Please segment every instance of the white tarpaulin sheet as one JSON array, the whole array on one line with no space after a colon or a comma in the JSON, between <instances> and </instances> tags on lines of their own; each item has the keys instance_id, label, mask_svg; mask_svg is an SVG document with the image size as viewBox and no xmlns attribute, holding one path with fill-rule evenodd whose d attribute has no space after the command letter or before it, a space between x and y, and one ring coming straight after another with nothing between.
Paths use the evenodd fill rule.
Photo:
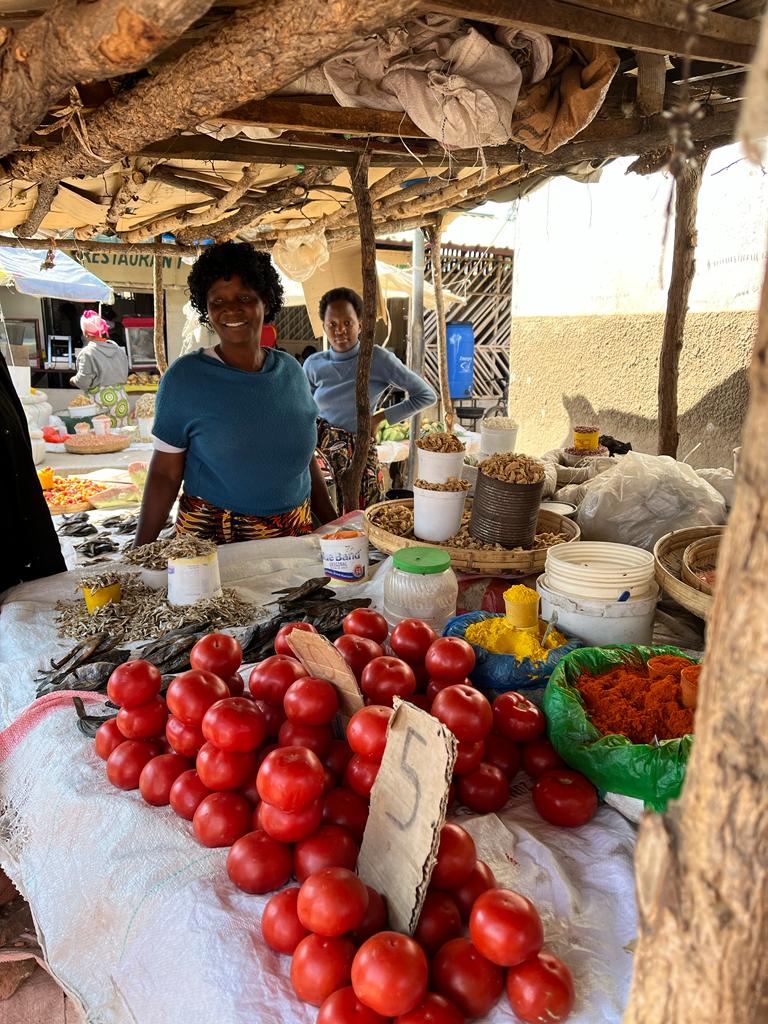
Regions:
<instances>
[{"instance_id":1,"label":"white tarpaulin sheet","mask_svg":"<svg viewBox=\"0 0 768 1024\"><path fill-rule=\"evenodd\" d=\"M114 302L114 296L110 287L61 250L55 250L53 266L48 269L41 269L45 256L44 251L19 248L0 248L0 284L13 284L18 292L37 297L46 297L85 302Z\"/></svg>"}]
</instances>

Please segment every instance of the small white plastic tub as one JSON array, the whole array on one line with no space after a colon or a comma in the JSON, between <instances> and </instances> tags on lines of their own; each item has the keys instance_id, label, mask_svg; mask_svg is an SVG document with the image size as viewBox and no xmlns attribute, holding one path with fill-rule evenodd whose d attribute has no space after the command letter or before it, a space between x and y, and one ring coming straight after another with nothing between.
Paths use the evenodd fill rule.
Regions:
<instances>
[{"instance_id":1,"label":"small white plastic tub","mask_svg":"<svg viewBox=\"0 0 768 1024\"><path fill-rule=\"evenodd\" d=\"M137 417L137 423L138 425L140 438L142 442L148 442L152 441L152 432L154 421L154 417Z\"/></svg>"},{"instance_id":2,"label":"small white plastic tub","mask_svg":"<svg viewBox=\"0 0 768 1024\"><path fill-rule=\"evenodd\" d=\"M168 588L168 572L167 568L162 570L157 570L141 568L140 574L141 580L147 587L157 590Z\"/></svg>"},{"instance_id":3,"label":"small white plastic tub","mask_svg":"<svg viewBox=\"0 0 768 1024\"><path fill-rule=\"evenodd\" d=\"M654 578L654 559L652 553L634 546L602 542L591 542L587 541L558 546L548 551L545 568L548 584L554 592L579 598L607 601L615 601L625 594L634 597L647 596L651 591Z\"/></svg>"},{"instance_id":4,"label":"small white plastic tub","mask_svg":"<svg viewBox=\"0 0 768 1024\"><path fill-rule=\"evenodd\" d=\"M418 448L418 473L417 478L430 483L445 483L451 477L461 479L462 475L465 452L432 452Z\"/></svg>"},{"instance_id":5,"label":"small white plastic tub","mask_svg":"<svg viewBox=\"0 0 768 1024\"><path fill-rule=\"evenodd\" d=\"M467 491L436 491L414 487L414 536L418 539L436 543L443 542L457 533L460 528L466 495Z\"/></svg>"},{"instance_id":6,"label":"small white plastic tub","mask_svg":"<svg viewBox=\"0 0 768 1024\"><path fill-rule=\"evenodd\" d=\"M495 424L494 420L502 419L504 422L508 418L493 417L481 421L481 441L480 448L482 454L487 456L499 453L514 452L516 446L518 431L517 424L501 427Z\"/></svg>"},{"instance_id":7,"label":"small white plastic tub","mask_svg":"<svg viewBox=\"0 0 768 1024\"><path fill-rule=\"evenodd\" d=\"M221 592L221 585L217 550L205 555L183 558L171 558L168 562L168 600L170 604L184 606L194 604L198 601L218 596Z\"/></svg>"},{"instance_id":8,"label":"small white plastic tub","mask_svg":"<svg viewBox=\"0 0 768 1024\"><path fill-rule=\"evenodd\" d=\"M537 581L536 587L541 599L541 616L546 621L550 620L553 612L557 612L557 629L568 636L577 638L589 646L601 646L613 644L628 644L649 645L652 641L653 625L660 588L654 582L645 596L631 598L625 601L586 599L563 594L550 589L548 575L543 575Z\"/></svg>"}]
</instances>

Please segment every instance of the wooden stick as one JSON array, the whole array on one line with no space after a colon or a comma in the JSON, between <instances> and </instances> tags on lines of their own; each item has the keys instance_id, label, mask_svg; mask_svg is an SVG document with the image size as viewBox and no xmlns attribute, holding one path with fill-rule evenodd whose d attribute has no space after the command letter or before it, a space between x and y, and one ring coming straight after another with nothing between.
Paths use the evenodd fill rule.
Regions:
<instances>
[{"instance_id":1,"label":"wooden stick","mask_svg":"<svg viewBox=\"0 0 768 1024\"><path fill-rule=\"evenodd\" d=\"M224 182L219 185L185 177L181 169L177 170L164 165L158 165L151 171L151 180L160 182L182 191L202 194L218 200L226 190L227 186Z\"/></svg>"},{"instance_id":2,"label":"wooden stick","mask_svg":"<svg viewBox=\"0 0 768 1024\"><path fill-rule=\"evenodd\" d=\"M680 356L683 348L684 332L690 290L695 273L696 219L698 197L708 153L686 164L676 181L674 247L659 367L658 392L658 454L676 458L679 440L678 421L678 385Z\"/></svg>"},{"instance_id":3,"label":"wooden stick","mask_svg":"<svg viewBox=\"0 0 768 1024\"><path fill-rule=\"evenodd\" d=\"M58 190L59 182L51 180L39 182L37 190L37 196L33 207L25 221L14 229L14 233L17 237L30 238L37 232L41 223L49 211L53 200Z\"/></svg>"},{"instance_id":4,"label":"wooden stick","mask_svg":"<svg viewBox=\"0 0 768 1024\"><path fill-rule=\"evenodd\" d=\"M196 247L171 244L156 245L142 244L127 244L116 242L105 242L66 238L21 240L0 235L0 248L21 248L46 251L52 246L63 251L155 255L158 251L165 255L175 256L198 255L200 250Z\"/></svg>"},{"instance_id":5,"label":"wooden stick","mask_svg":"<svg viewBox=\"0 0 768 1024\"><path fill-rule=\"evenodd\" d=\"M165 319L163 278L163 256L157 252L153 261L153 289L154 311L154 349L156 362L161 375L166 371L168 367L165 349L164 327Z\"/></svg>"},{"instance_id":6,"label":"wooden stick","mask_svg":"<svg viewBox=\"0 0 768 1024\"><path fill-rule=\"evenodd\" d=\"M663 110L666 85L666 59L664 55L639 51L636 55L638 70L637 100L639 112L645 117L658 114Z\"/></svg>"},{"instance_id":7,"label":"wooden stick","mask_svg":"<svg viewBox=\"0 0 768 1024\"><path fill-rule=\"evenodd\" d=\"M423 139L426 135L404 113L397 111L369 109L364 107L342 107L330 97L271 96L266 99L255 102L249 102L221 115L221 119L229 124L251 124L286 131L320 131L330 134L342 134L346 136L385 136Z\"/></svg>"},{"instance_id":8,"label":"wooden stick","mask_svg":"<svg viewBox=\"0 0 768 1024\"><path fill-rule=\"evenodd\" d=\"M360 338L360 349L357 362L356 385L357 428L352 459L340 482L343 510L347 512L361 507L360 495L363 476L371 442L371 414L369 394L369 385L373 352L377 310L376 253L371 201L368 189L369 154L362 154L352 177L353 193L358 212L363 282L363 326Z\"/></svg>"},{"instance_id":9,"label":"wooden stick","mask_svg":"<svg viewBox=\"0 0 768 1024\"><path fill-rule=\"evenodd\" d=\"M433 227L437 221L434 214L425 214L407 218L398 221L390 221L374 222L375 235L380 238L384 236L411 230L418 227L422 228ZM326 237L329 243L339 243L352 240L358 237L359 232L358 228L350 228L329 232Z\"/></svg>"},{"instance_id":10,"label":"wooden stick","mask_svg":"<svg viewBox=\"0 0 768 1024\"><path fill-rule=\"evenodd\" d=\"M441 238L443 227L443 219L439 217L435 227L430 230L431 249L432 283L434 292L437 323L437 357L441 410L447 431L453 432L454 415L449 383L447 361L447 339L444 298L442 279L442 261Z\"/></svg>"},{"instance_id":11,"label":"wooden stick","mask_svg":"<svg viewBox=\"0 0 768 1024\"><path fill-rule=\"evenodd\" d=\"M120 187L113 197L110 207L106 215L106 225L115 233L119 221L131 203L137 201L140 189L147 182L147 174L137 166L132 166L125 173Z\"/></svg>"}]
</instances>

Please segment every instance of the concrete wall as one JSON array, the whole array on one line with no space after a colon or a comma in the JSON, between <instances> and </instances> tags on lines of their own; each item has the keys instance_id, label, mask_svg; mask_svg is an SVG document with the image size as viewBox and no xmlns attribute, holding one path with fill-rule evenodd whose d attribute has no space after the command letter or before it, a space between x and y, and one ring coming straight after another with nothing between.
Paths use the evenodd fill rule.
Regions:
<instances>
[{"instance_id":1,"label":"concrete wall","mask_svg":"<svg viewBox=\"0 0 768 1024\"><path fill-rule=\"evenodd\" d=\"M520 317L512 320L510 413L520 421L519 449L536 455L570 442L572 426L598 422L602 432L632 443L635 450L656 453L658 356L663 330L663 317L660 313L585 317ZM696 467L732 467L732 449L738 445L748 400L747 366L756 328L756 314L752 312L688 313L679 382L680 459L701 441L702 445L688 460Z\"/></svg>"}]
</instances>

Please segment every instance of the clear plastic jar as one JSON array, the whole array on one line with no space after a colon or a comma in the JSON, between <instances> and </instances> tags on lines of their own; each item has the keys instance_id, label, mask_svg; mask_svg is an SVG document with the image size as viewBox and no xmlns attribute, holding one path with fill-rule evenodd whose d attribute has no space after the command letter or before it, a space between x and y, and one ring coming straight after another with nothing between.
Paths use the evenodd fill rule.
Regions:
<instances>
[{"instance_id":1,"label":"clear plastic jar","mask_svg":"<svg viewBox=\"0 0 768 1024\"><path fill-rule=\"evenodd\" d=\"M437 548L411 547L400 550L393 555L393 563L384 580L384 614L391 629L401 620L407 618L417 618L427 622L439 635L450 618L455 615L458 595L458 581L451 567L448 553Z\"/></svg>"}]
</instances>

